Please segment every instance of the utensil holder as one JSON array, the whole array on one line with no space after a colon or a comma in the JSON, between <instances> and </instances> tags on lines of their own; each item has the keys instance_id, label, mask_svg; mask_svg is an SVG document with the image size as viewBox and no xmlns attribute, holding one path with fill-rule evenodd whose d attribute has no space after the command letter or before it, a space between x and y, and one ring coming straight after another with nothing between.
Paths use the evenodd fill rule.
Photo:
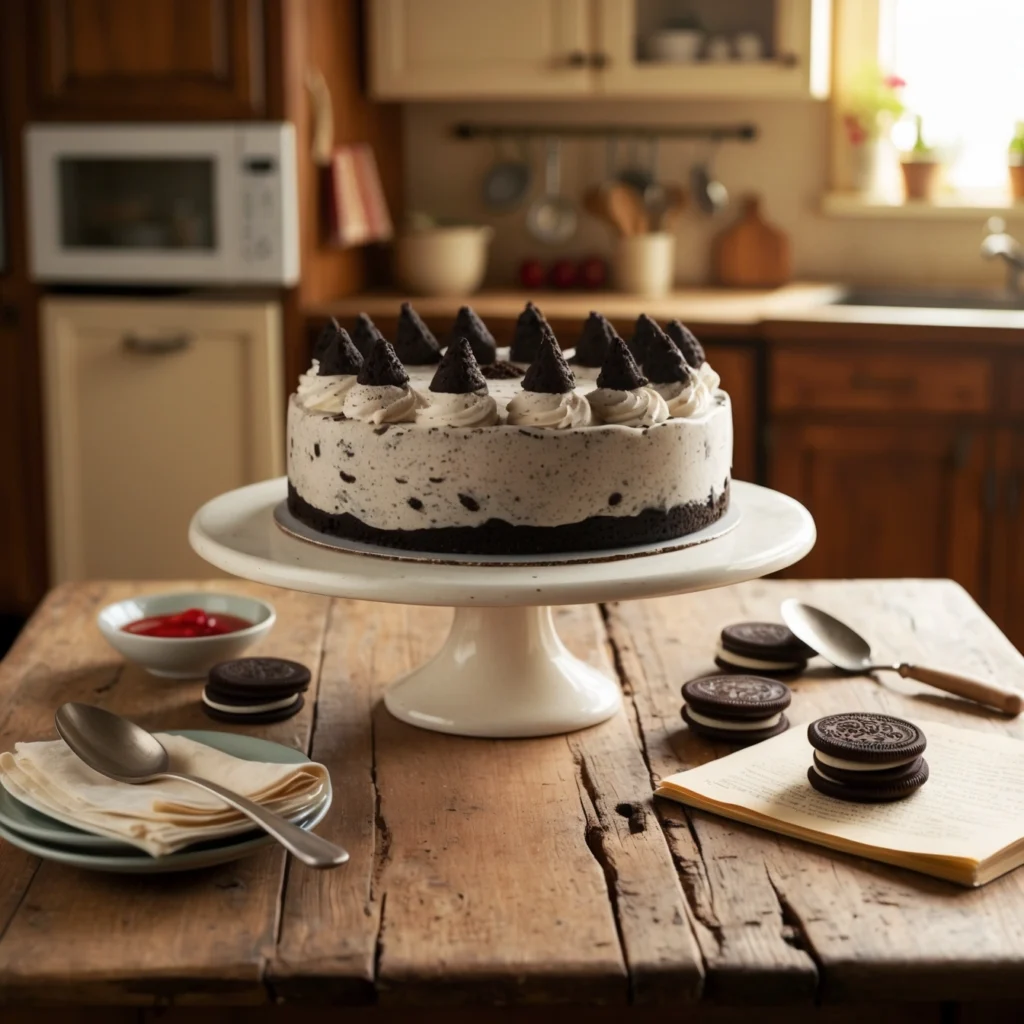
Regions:
<instances>
[{"instance_id":1,"label":"utensil holder","mask_svg":"<svg viewBox=\"0 0 1024 1024\"><path fill-rule=\"evenodd\" d=\"M614 261L615 282L619 291L651 297L665 295L672 289L674 277L675 235L665 232L655 232L624 237L618 240Z\"/></svg>"}]
</instances>

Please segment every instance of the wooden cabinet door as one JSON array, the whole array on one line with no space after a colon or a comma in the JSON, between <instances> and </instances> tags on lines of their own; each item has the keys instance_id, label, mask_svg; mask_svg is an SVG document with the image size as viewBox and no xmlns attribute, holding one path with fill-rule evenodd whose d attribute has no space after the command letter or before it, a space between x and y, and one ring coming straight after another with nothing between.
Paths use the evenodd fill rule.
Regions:
<instances>
[{"instance_id":1,"label":"wooden cabinet door","mask_svg":"<svg viewBox=\"0 0 1024 1024\"><path fill-rule=\"evenodd\" d=\"M577 94L592 91L594 73L589 67L590 27L589 0L369 0L371 84L374 97L386 99L414 99L505 97Z\"/></svg>"},{"instance_id":2,"label":"wooden cabinet door","mask_svg":"<svg viewBox=\"0 0 1024 1024\"><path fill-rule=\"evenodd\" d=\"M47 439L51 568L54 582L95 578L173 578L216 575L188 546L189 519L201 504L222 492L284 472L280 312L275 304L52 299L43 303L44 411Z\"/></svg>"},{"instance_id":3,"label":"wooden cabinet door","mask_svg":"<svg viewBox=\"0 0 1024 1024\"><path fill-rule=\"evenodd\" d=\"M984 486L988 441L983 432L941 424L915 426L802 423L783 423L772 428L769 477L773 487L800 500L813 514L819 532L816 546L788 575L804 577L952 577L980 600L982 588Z\"/></svg>"},{"instance_id":4,"label":"wooden cabinet door","mask_svg":"<svg viewBox=\"0 0 1024 1024\"><path fill-rule=\"evenodd\" d=\"M996 436L993 474L989 489L993 527L988 567L990 580L988 597L989 613L1018 649L1024 651L1024 430L1001 429Z\"/></svg>"},{"instance_id":5,"label":"wooden cabinet door","mask_svg":"<svg viewBox=\"0 0 1024 1024\"><path fill-rule=\"evenodd\" d=\"M33 0L29 3L31 33L37 58L31 62L34 118L109 120L141 118L179 120L245 119L258 116L264 109L263 37L260 0Z\"/></svg>"}]
</instances>

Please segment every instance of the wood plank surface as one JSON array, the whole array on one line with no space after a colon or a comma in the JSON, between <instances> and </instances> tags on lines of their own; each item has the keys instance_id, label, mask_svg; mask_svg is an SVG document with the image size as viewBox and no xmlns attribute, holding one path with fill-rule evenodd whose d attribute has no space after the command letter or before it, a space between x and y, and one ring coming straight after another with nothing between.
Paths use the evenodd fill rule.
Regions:
<instances>
[{"instance_id":1,"label":"wood plank surface","mask_svg":"<svg viewBox=\"0 0 1024 1024\"><path fill-rule=\"evenodd\" d=\"M573 652L623 679L626 709L604 725L564 737L516 741L463 739L414 729L390 717L379 702L384 686L437 651L451 611L321 599L232 582L231 590L272 595L280 620L263 650L309 663L317 681L301 717L251 731L306 749L330 768L337 797L321 831L348 847L352 861L338 872L309 872L271 849L251 859L192 875L131 879L89 874L39 862L0 842L0 1003L239 1004L207 1019L232 1020L255 1002L315 1005L378 1002L365 1019L387 1019L412 1004L460 1014L452 1004L607 1004L609 1020L626 1005L703 1001L692 1020L742 1020L722 1004L786 1004L787 1020L846 1020L844 1013L815 1003L913 1002L891 1019L933 1019L937 1000L1024 1000L1024 873L1018 871L976 892L780 837L651 798L651 781L728 751L690 735L679 720L680 683L711 668L715 636L727 622L776 617L781 597L797 595L833 610L869 635L882 656L915 658L1024 685L1023 660L959 587L947 582L764 581L690 596L609 606L558 609L557 628ZM168 584L72 584L53 592L0 670L0 745L52 734L52 710L65 699L85 699L131 715L150 727L206 727L195 683L161 683L121 663L92 625L98 607L122 596ZM793 725L832 711L864 707L1024 736L1024 726L898 677L843 678L817 661L794 685Z\"/></svg>"},{"instance_id":2,"label":"wood plank surface","mask_svg":"<svg viewBox=\"0 0 1024 1024\"><path fill-rule=\"evenodd\" d=\"M0 999L105 1003L198 1000L264 1001L263 963L273 950L285 856L274 846L254 857L200 872L149 877L127 877L84 872L50 862L39 864L6 920L0 918ZM253 733L300 749L306 749L316 691L300 714L277 725L241 728L212 723L199 708L200 683L159 680L121 661L95 627L95 615L102 606L140 592L181 589L225 589L223 580L199 584L69 584L54 590L0 667L0 749L10 749L16 740L52 737L54 708L66 700L84 700L128 715L148 728L214 728ZM278 624L258 650L318 667L329 600L232 581L231 591L272 598L278 613ZM34 859L2 844L0 865L23 877ZM5 869L0 891L8 889Z\"/></svg>"},{"instance_id":3,"label":"wood plank surface","mask_svg":"<svg viewBox=\"0 0 1024 1024\"><path fill-rule=\"evenodd\" d=\"M1024 987L1024 872L1015 872L979 890L966 890L948 883L814 847L657 800L658 809L682 869L706 963L706 993L727 1000L791 995L805 987L827 1000L1022 998ZM779 601L793 594L832 611L869 637L882 659L897 657L990 676L1024 689L1024 661L962 589L949 581L761 581L702 594L610 606L608 627L633 697L653 775L660 777L720 755L728 750L690 734L679 722L680 685L688 679L713 670L712 653L717 632L730 621L778 620ZM817 659L795 684L790 717L794 727L838 710L872 710L1024 736L1024 724L888 673L877 678L841 677Z\"/></svg>"}]
</instances>

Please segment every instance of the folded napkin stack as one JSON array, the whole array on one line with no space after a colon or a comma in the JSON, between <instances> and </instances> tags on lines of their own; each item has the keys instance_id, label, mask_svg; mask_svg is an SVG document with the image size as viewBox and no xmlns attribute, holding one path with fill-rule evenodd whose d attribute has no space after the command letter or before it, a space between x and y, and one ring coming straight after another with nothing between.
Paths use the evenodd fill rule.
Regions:
<instances>
[{"instance_id":1,"label":"folded napkin stack","mask_svg":"<svg viewBox=\"0 0 1024 1024\"><path fill-rule=\"evenodd\" d=\"M215 797L191 784L169 779L138 785L115 782L87 767L62 740L18 743L13 753L0 753L0 784L15 798L43 814L84 831L124 841L156 857L169 854L192 844L238 834L254 828L251 821ZM257 762L240 759L182 736L159 733L159 739L169 753L171 770L208 779L251 799L281 815L293 818L324 800L330 785L326 769L317 763L283 764Z\"/></svg>"}]
</instances>

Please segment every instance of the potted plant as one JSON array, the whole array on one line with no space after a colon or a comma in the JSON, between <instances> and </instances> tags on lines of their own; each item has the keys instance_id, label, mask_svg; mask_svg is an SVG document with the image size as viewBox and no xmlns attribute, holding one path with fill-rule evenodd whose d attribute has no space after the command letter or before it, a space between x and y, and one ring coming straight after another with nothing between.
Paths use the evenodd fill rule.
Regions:
<instances>
[{"instance_id":1,"label":"potted plant","mask_svg":"<svg viewBox=\"0 0 1024 1024\"><path fill-rule=\"evenodd\" d=\"M1012 197L1015 201L1024 199L1024 121L1017 121L1015 132L1009 146L1008 159L1011 190Z\"/></svg>"},{"instance_id":2,"label":"potted plant","mask_svg":"<svg viewBox=\"0 0 1024 1024\"><path fill-rule=\"evenodd\" d=\"M935 150L924 142L922 127L924 119L918 114L915 119L916 125L915 142L910 150L902 154L901 161L905 187L905 192L907 200L921 200L934 201L938 191L941 165L936 156Z\"/></svg>"},{"instance_id":3,"label":"potted plant","mask_svg":"<svg viewBox=\"0 0 1024 1024\"><path fill-rule=\"evenodd\" d=\"M843 115L843 124L850 151L853 188L857 191L866 194L881 192L880 155L882 144L887 142L890 129L905 111L900 92L905 86L905 81L896 75L884 74L876 64L867 64L859 73L850 92L849 104Z\"/></svg>"}]
</instances>

